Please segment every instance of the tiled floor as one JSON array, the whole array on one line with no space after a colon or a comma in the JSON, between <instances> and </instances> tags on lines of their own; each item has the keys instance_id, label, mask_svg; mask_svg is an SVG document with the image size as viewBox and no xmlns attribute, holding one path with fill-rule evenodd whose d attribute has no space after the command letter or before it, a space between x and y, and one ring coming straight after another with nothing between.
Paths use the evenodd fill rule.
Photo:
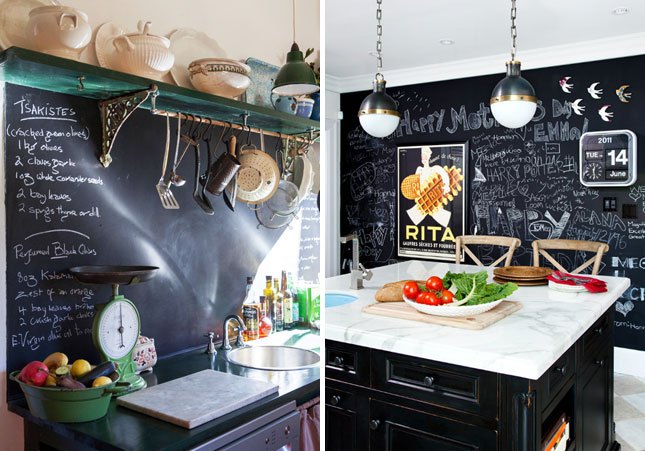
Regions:
<instances>
[{"instance_id":1,"label":"tiled floor","mask_svg":"<svg viewBox=\"0 0 645 451\"><path fill-rule=\"evenodd\" d=\"M614 385L614 415L615 417L617 441L622 445L621 451L645 451L645 379L623 374L616 373Z\"/></svg>"}]
</instances>

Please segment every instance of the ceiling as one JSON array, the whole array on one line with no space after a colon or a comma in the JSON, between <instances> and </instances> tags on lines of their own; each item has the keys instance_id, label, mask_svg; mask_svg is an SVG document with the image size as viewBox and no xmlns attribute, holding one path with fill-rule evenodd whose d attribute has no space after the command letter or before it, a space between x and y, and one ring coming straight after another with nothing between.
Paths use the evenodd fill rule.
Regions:
<instances>
[{"instance_id":1,"label":"ceiling","mask_svg":"<svg viewBox=\"0 0 645 451\"><path fill-rule=\"evenodd\" d=\"M382 0L383 18L383 69L386 76L388 70L403 69L438 64L502 54L510 55L510 0ZM522 51L645 32L645 0L518 0L517 11L518 37L518 59L522 61ZM325 15L325 70L327 75L342 78L375 73L376 58L368 54L376 48L376 0L326 0ZM612 9L625 6L630 12L625 15L613 15ZM454 40L454 45L443 45L438 42L442 39Z\"/></svg>"}]
</instances>

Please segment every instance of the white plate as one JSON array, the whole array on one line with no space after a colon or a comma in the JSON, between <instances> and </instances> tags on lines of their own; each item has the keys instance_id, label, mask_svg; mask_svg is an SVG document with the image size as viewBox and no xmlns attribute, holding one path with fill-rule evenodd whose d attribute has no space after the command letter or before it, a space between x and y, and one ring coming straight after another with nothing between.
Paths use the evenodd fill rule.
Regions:
<instances>
[{"instance_id":1,"label":"white plate","mask_svg":"<svg viewBox=\"0 0 645 451\"><path fill-rule=\"evenodd\" d=\"M587 291L585 287L581 285L572 285L562 284L549 280L548 283L548 287L551 289L562 292L573 293L583 292Z\"/></svg>"},{"instance_id":2,"label":"white plate","mask_svg":"<svg viewBox=\"0 0 645 451\"><path fill-rule=\"evenodd\" d=\"M107 22L100 26L96 33L95 44L95 49L98 62L101 67L114 70L115 68L111 61L114 61L116 53L113 43L114 39L119 36L126 33L125 28L112 22Z\"/></svg>"},{"instance_id":3,"label":"white plate","mask_svg":"<svg viewBox=\"0 0 645 451\"><path fill-rule=\"evenodd\" d=\"M189 76L188 67L190 63L196 60L206 58L227 58L226 52L221 48L217 42L204 33L191 29L179 29L170 34L170 47L175 57L175 62L170 71L172 77L177 85L185 88L194 89Z\"/></svg>"},{"instance_id":4,"label":"white plate","mask_svg":"<svg viewBox=\"0 0 645 451\"><path fill-rule=\"evenodd\" d=\"M489 303L469 306L467 305L456 306L446 305L435 306L423 304L419 304L409 299L404 295L403 297L406 304L414 308L418 311L427 314L445 317L462 317L471 316L483 313L492 309L501 303L503 299Z\"/></svg>"},{"instance_id":5,"label":"white plate","mask_svg":"<svg viewBox=\"0 0 645 451\"><path fill-rule=\"evenodd\" d=\"M30 43L26 36L26 31L29 18L29 13L32 9L43 6L54 5L59 5L60 3L54 0L8 0L0 4L0 45L3 50L13 46L31 49Z\"/></svg>"}]
</instances>

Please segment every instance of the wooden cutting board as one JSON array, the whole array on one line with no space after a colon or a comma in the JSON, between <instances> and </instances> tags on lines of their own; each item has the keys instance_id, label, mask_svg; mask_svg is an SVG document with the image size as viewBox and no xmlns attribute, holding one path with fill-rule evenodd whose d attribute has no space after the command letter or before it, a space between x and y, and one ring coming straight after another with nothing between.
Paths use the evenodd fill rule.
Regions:
<instances>
[{"instance_id":1,"label":"wooden cutting board","mask_svg":"<svg viewBox=\"0 0 645 451\"><path fill-rule=\"evenodd\" d=\"M403 319L447 326L466 329L479 330L483 329L497 322L522 308L522 305L518 302L504 301L494 308L486 312L476 315L464 317L443 317L430 315L419 312L412 307L408 306L405 302L396 302L376 303L365 306L362 310L363 312L381 316Z\"/></svg>"},{"instance_id":2,"label":"wooden cutting board","mask_svg":"<svg viewBox=\"0 0 645 451\"><path fill-rule=\"evenodd\" d=\"M199 372L148 388L117 398L117 404L171 423L190 429L240 408L279 391L277 386L271 383L220 372L212 370L204 370Z\"/></svg>"}]
</instances>

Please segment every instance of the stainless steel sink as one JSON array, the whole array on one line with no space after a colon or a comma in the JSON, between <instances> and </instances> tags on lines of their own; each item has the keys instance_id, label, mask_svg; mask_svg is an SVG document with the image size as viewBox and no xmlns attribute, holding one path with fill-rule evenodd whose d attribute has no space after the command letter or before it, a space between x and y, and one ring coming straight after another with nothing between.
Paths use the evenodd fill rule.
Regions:
<instances>
[{"instance_id":1,"label":"stainless steel sink","mask_svg":"<svg viewBox=\"0 0 645 451\"><path fill-rule=\"evenodd\" d=\"M295 370L312 368L318 366L321 357L316 353L309 350L285 346L255 346L235 349L229 352L227 357L230 362L242 366L256 369L267 370Z\"/></svg>"}]
</instances>

